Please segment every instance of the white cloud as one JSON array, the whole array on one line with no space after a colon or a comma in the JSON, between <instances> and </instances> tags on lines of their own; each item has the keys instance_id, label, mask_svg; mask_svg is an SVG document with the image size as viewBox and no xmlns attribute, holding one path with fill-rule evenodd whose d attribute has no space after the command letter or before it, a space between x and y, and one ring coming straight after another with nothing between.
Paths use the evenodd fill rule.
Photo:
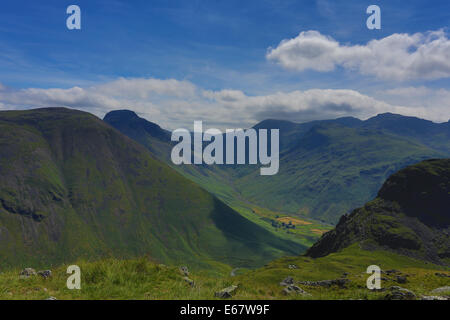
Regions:
<instances>
[{"instance_id":1,"label":"white cloud","mask_svg":"<svg viewBox=\"0 0 450 320\"><path fill-rule=\"evenodd\" d=\"M223 90L213 91L200 88L188 81L149 79L122 79L86 88L76 87L66 89L52 88L48 89L32 88L17 90L0 86L0 109L21 109L43 107L67 107L88 111L102 118L106 112L119 109L131 109L149 120L169 129L184 127L191 128L194 120L203 120L205 127L229 128L248 127L266 118L281 119L301 122L319 119L327 119L345 116L353 116L364 119L382 112L390 112L416 116L436 121L447 121L450 116L450 92L444 89L438 90L423 88L406 88L394 89L377 93L384 99L372 97L354 90L314 89L303 91L278 92L266 95L250 96L239 90Z\"/></svg>"},{"instance_id":2,"label":"white cloud","mask_svg":"<svg viewBox=\"0 0 450 320\"><path fill-rule=\"evenodd\" d=\"M402 104L408 108L415 110L414 115L424 118L437 119L444 121L450 119L450 90L441 88L439 89L433 89L422 86L418 87L410 87L396 88L383 91L378 94L386 101L392 104Z\"/></svg>"},{"instance_id":3,"label":"white cloud","mask_svg":"<svg viewBox=\"0 0 450 320\"><path fill-rule=\"evenodd\" d=\"M97 87L98 92L111 96L131 97L132 98L146 99L153 95L153 96L157 95L179 97L184 97L194 96L196 92L196 86L187 81L180 81L173 79L162 80L151 78L130 78L132 79L119 78L119 79Z\"/></svg>"},{"instance_id":4,"label":"white cloud","mask_svg":"<svg viewBox=\"0 0 450 320\"><path fill-rule=\"evenodd\" d=\"M396 33L379 40L372 40L364 45L348 45L342 44L330 37L323 35L317 31L309 31L301 32L296 38L284 40L275 48L269 48L266 57L287 69L298 71L303 71L309 69L324 72L331 71L339 66L349 70L356 70L362 74L376 76L377 78L400 81L418 79L430 80L450 77L450 41L443 30L424 33L417 33L412 35Z\"/></svg>"}]
</instances>

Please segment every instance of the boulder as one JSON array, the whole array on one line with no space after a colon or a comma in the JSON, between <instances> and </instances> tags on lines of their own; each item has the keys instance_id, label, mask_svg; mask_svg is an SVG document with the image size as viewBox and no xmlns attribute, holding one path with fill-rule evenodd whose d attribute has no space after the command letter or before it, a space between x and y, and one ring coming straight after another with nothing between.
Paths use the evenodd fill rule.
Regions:
<instances>
[{"instance_id":1,"label":"boulder","mask_svg":"<svg viewBox=\"0 0 450 320\"><path fill-rule=\"evenodd\" d=\"M238 287L239 286L233 285L231 286L226 288L221 290L222 291L215 292L215 297L222 298L222 299L231 298L232 296L235 292Z\"/></svg>"},{"instance_id":2,"label":"boulder","mask_svg":"<svg viewBox=\"0 0 450 320\"><path fill-rule=\"evenodd\" d=\"M284 295L299 294L306 296L310 296L311 295L299 287L295 285L290 285L286 287L282 290L282 292Z\"/></svg>"},{"instance_id":3,"label":"boulder","mask_svg":"<svg viewBox=\"0 0 450 320\"><path fill-rule=\"evenodd\" d=\"M282 279L282 282L280 282L280 285L283 286L293 285L294 283L294 279L290 276L286 277L283 281Z\"/></svg>"},{"instance_id":4,"label":"boulder","mask_svg":"<svg viewBox=\"0 0 450 320\"><path fill-rule=\"evenodd\" d=\"M41 276L45 279L46 279L52 276L52 274L51 270L41 270L43 271L38 271L37 274Z\"/></svg>"},{"instance_id":5,"label":"boulder","mask_svg":"<svg viewBox=\"0 0 450 320\"><path fill-rule=\"evenodd\" d=\"M393 286L389 288L390 292L383 298L386 300L414 300L417 298L415 294L411 291L407 289L400 287L396 286Z\"/></svg>"},{"instance_id":6,"label":"boulder","mask_svg":"<svg viewBox=\"0 0 450 320\"><path fill-rule=\"evenodd\" d=\"M22 270L20 274L23 277L28 277L37 275L36 271L32 268L26 268Z\"/></svg>"},{"instance_id":7,"label":"boulder","mask_svg":"<svg viewBox=\"0 0 450 320\"><path fill-rule=\"evenodd\" d=\"M187 276L189 276L189 271L187 266L181 266L179 269L182 275Z\"/></svg>"},{"instance_id":8,"label":"boulder","mask_svg":"<svg viewBox=\"0 0 450 320\"><path fill-rule=\"evenodd\" d=\"M396 282L400 284L403 284L407 282L407 280L406 276L404 276L398 275L396 278Z\"/></svg>"}]
</instances>

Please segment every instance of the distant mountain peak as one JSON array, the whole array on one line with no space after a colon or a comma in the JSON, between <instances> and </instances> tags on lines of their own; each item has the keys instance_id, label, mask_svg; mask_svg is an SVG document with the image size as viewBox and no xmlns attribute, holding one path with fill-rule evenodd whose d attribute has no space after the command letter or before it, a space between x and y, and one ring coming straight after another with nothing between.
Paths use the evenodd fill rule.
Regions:
<instances>
[{"instance_id":1,"label":"distant mountain peak","mask_svg":"<svg viewBox=\"0 0 450 320\"><path fill-rule=\"evenodd\" d=\"M115 110L107 113L103 119L107 123L111 125L120 131L124 132L128 132L133 131L137 136L141 135L141 129L148 133L152 136L160 138L168 141L169 132L163 129L157 124L140 117L133 111L125 109L122 110Z\"/></svg>"},{"instance_id":2,"label":"distant mountain peak","mask_svg":"<svg viewBox=\"0 0 450 320\"><path fill-rule=\"evenodd\" d=\"M113 119L119 118L123 120L127 119L131 119L138 118L140 117L133 111L125 109L121 109L123 110L117 110L111 111L106 114L103 120L115 118Z\"/></svg>"}]
</instances>

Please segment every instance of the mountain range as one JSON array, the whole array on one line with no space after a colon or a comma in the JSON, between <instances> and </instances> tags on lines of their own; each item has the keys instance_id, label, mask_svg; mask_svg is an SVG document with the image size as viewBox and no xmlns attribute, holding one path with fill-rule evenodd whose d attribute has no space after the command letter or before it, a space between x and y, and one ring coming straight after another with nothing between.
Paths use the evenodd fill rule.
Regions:
<instances>
[{"instance_id":1,"label":"mountain range","mask_svg":"<svg viewBox=\"0 0 450 320\"><path fill-rule=\"evenodd\" d=\"M43 265L67 263L77 259L124 258L146 255L155 261L173 264L188 264L205 268L225 266L256 267L281 256L300 254L307 249L306 243L290 238L293 216L321 219L328 222L340 221L335 229L327 233L307 253L312 256L323 256L357 242L367 247L397 250L401 253L438 263L448 259L448 161L426 161L416 166L406 167L423 159L448 157L449 123L437 124L419 119L386 114L363 121L351 118L297 124L287 121L265 120L254 128L279 128L281 147L280 173L269 177L260 176L258 166L174 166L168 157L172 146L169 132L127 110L114 111L107 114L103 121L86 112L62 108L48 108L23 111L0 111L0 266ZM256 217L265 208L276 210L283 217L264 226L267 216L254 219L233 209L241 206L251 207ZM359 206L364 206L348 216L343 214ZM300 219L296 221L303 226L311 223ZM277 230L282 222L287 229ZM405 167L386 181L387 177Z\"/></svg>"},{"instance_id":2,"label":"mountain range","mask_svg":"<svg viewBox=\"0 0 450 320\"><path fill-rule=\"evenodd\" d=\"M254 129L280 129L280 169L278 174L270 177L260 175L258 165L189 165L173 166L169 157L173 144L170 140L170 132L128 110L119 110L107 113L103 120L126 135L144 145L157 157L231 206L261 207L285 214L311 218L327 223L336 223L342 215L363 204L376 196L378 190L389 175L406 166L429 158L444 158L450 156L450 122L436 123L426 120L389 113L381 114L364 121L350 117L319 121L314 121L300 124L287 121L269 119L254 125Z\"/></svg>"}]
</instances>

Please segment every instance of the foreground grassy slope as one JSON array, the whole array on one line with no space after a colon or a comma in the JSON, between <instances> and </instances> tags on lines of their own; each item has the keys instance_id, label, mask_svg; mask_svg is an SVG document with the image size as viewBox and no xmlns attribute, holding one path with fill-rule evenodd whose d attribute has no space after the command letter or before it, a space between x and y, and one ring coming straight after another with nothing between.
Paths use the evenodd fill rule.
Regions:
<instances>
[{"instance_id":1,"label":"foreground grassy slope","mask_svg":"<svg viewBox=\"0 0 450 320\"><path fill-rule=\"evenodd\" d=\"M152 156L145 148L120 133L93 115L83 112L58 108L0 112L0 267L68 263L82 257L96 259L102 257L129 258L148 254L155 260L167 263L187 263L203 267L211 266L210 261L217 261L235 266L256 266L282 255L298 253L304 249L301 245L281 239L244 218L204 190Z\"/></svg>"},{"instance_id":2,"label":"foreground grassy slope","mask_svg":"<svg viewBox=\"0 0 450 320\"><path fill-rule=\"evenodd\" d=\"M382 288L398 285L413 291L418 297L422 295L445 295L450 293L431 293L433 289L450 284L450 278L436 275L436 273L450 275L450 269L401 256L396 254L382 251L364 251L355 245L340 252L321 258L298 257L282 258L272 262L262 268L254 270L238 270L236 276L231 276L227 268L222 269L222 274L214 274L192 271L189 277L196 282L193 288L184 280L177 267L170 267L153 263L145 258L134 260L115 260L111 259L94 262L77 262L81 269L81 290L67 290L66 285L67 276L66 271L67 266L62 266L53 270L53 277L46 279L36 276L25 279L19 277L19 269L8 271L0 274L0 299L45 299L51 296L61 299L216 299L213 293L231 285L238 285L238 289L232 299L382 299L387 293L383 291L374 292L366 288L367 277L366 270L369 265L377 264L383 270L395 269L408 278L405 284L397 284L395 275L383 275ZM285 296L279 283L287 276L293 277L295 281L315 281L341 278L343 273L347 273L348 283L344 289L336 286L323 287L300 285L311 296L293 295ZM288 265L295 265L298 269L290 269Z\"/></svg>"}]
</instances>

